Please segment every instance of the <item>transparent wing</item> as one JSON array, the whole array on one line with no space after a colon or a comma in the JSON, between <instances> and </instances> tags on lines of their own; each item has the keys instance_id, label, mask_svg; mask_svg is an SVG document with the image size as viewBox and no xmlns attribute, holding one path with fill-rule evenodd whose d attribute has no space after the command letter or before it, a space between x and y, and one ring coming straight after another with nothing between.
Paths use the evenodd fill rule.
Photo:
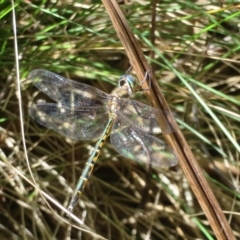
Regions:
<instances>
[{"instance_id":1,"label":"transparent wing","mask_svg":"<svg viewBox=\"0 0 240 240\"><path fill-rule=\"evenodd\" d=\"M99 110L97 112L95 108L92 112L90 108L86 108L84 112L83 108L82 111L72 111L67 107L60 104L48 103L40 103L32 106L29 110L30 116L40 124L55 131L60 134L69 138L83 140L90 140L95 139L100 137L107 124L109 117L108 113L106 111L102 111L99 115Z\"/></svg>"},{"instance_id":2,"label":"transparent wing","mask_svg":"<svg viewBox=\"0 0 240 240\"><path fill-rule=\"evenodd\" d=\"M139 129L140 130L151 133L157 133L161 132L166 133L170 133L174 131L173 127L171 126L170 122L165 123L165 127L160 131L160 128L156 120L156 115L160 116L160 117L164 115L168 119L171 113L167 111L162 111L152 107L136 101L127 99L120 99L118 103L119 108L118 110L128 119L134 123L134 127ZM174 116L177 114L172 113Z\"/></svg>"},{"instance_id":3,"label":"transparent wing","mask_svg":"<svg viewBox=\"0 0 240 240\"><path fill-rule=\"evenodd\" d=\"M43 69L37 69L29 73L28 79L31 79L35 86L44 93L57 102L59 102L66 106L75 106L75 108L84 106L88 106L95 107L103 105L103 101L110 98L109 95L96 88L90 86L82 83L73 81L65 78L61 76Z\"/></svg>"},{"instance_id":4,"label":"transparent wing","mask_svg":"<svg viewBox=\"0 0 240 240\"><path fill-rule=\"evenodd\" d=\"M176 156L171 148L167 146L164 142L148 133L142 131L137 128L133 124L128 122L120 113L114 124L111 135L111 143L116 151L127 158L134 160L139 162L150 163L155 166L164 167L164 168L176 165L178 161Z\"/></svg>"}]
</instances>

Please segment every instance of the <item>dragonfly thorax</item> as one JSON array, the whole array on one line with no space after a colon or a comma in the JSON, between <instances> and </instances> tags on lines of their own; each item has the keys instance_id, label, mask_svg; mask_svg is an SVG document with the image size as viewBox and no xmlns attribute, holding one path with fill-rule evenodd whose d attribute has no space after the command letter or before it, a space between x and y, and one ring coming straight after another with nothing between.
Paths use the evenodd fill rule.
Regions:
<instances>
[{"instance_id":1,"label":"dragonfly thorax","mask_svg":"<svg viewBox=\"0 0 240 240\"><path fill-rule=\"evenodd\" d=\"M111 94L112 100L108 102L107 106L106 104L109 113L110 113L116 117L116 114L115 114L119 109L118 100L119 102L120 98L114 94Z\"/></svg>"}]
</instances>

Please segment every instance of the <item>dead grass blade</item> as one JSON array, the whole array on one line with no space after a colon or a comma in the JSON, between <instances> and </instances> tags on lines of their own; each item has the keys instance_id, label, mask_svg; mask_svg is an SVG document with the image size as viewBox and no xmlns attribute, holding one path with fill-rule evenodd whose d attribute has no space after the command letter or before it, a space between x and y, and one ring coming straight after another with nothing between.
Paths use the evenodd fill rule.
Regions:
<instances>
[{"instance_id":1,"label":"dead grass blade","mask_svg":"<svg viewBox=\"0 0 240 240\"><path fill-rule=\"evenodd\" d=\"M173 117L168 115L164 119L158 118L159 125L164 128L166 123L170 122L176 131L172 134L165 134L165 137L170 146L172 146L178 156L181 167L189 182L200 204L208 219L217 238L218 239L235 239L232 231L216 199L209 186L184 137L177 125ZM150 70L150 68L145 57L126 20L120 8L114 0L103 0L106 9L112 21L114 27L123 45L133 67L140 82L144 79L145 73ZM156 82L153 75L150 72L148 81L144 81L141 85L150 101L154 107L164 110L169 110L168 105L161 92L159 87ZM151 87L148 86L150 81Z\"/></svg>"}]
</instances>

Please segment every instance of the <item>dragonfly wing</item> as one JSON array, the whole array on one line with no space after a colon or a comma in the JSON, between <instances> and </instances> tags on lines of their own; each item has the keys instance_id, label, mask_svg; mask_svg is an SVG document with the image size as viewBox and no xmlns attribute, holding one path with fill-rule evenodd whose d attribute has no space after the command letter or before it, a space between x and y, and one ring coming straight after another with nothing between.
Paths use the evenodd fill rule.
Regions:
<instances>
[{"instance_id":1,"label":"dragonfly wing","mask_svg":"<svg viewBox=\"0 0 240 240\"><path fill-rule=\"evenodd\" d=\"M35 86L44 93L57 102L59 102L66 106L73 106L76 108L84 106L95 107L103 105L102 100L109 99L109 95L98 89L85 84L67 79L61 76L46 70L41 69L37 69L30 72L28 78L31 79Z\"/></svg>"},{"instance_id":2,"label":"dragonfly wing","mask_svg":"<svg viewBox=\"0 0 240 240\"><path fill-rule=\"evenodd\" d=\"M154 166L163 167L165 168L176 165L178 161L176 156L172 149L165 144L165 142L157 138L150 134L140 130L140 129L135 127L130 121L126 121L125 117L123 115L119 114L114 124L111 135L111 143L117 152L118 152L125 157L139 162L150 163Z\"/></svg>"},{"instance_id":3,"label":"dragonfly wing","mask_svg":"<svg viewBox=\"0 0 240 240\"><path fill-rule=\"evenodd\" d=\"M86 108L85 111L71 111L68 107L57 104L51 103L41 103L34 105L29 109L29 113L32 118L40 124L55 131L60 134L69 138L83 140L90 140L95 139L100 137L108 121L109 116L106 111L98 112L94 111L90 111L90 108Z\"/></svg>"},{"instance_id":4,"label":"dragonfly wing","mask_svg":"<svg viewBox=\"0 0 240 240\"><path fill-rule=\"evenodd\" d=\"M120 99L118 104L119 106L119 111L128 119L134 123L134 126L140 130L147 132L156 134L162 132L166 134L173 132L174 130L169 121L166 123L163 129L160 129L159 125L156 120L156 116L160 117L164 115L167 120L172 113L168 111L162 111L142 103L133 100L127 99Z\"/></svg>"}]
</instances>

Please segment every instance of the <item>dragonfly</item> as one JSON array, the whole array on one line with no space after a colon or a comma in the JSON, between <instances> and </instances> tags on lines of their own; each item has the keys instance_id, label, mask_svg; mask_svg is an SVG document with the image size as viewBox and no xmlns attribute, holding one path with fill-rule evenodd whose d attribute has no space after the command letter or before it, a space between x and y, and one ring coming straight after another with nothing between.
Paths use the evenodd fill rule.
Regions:
<instances>
[{"instance_id":1,"label":"dragonfly","mask_svg":"<svg viewBox=\"0 0 240 240\"><path fill-rule=\"evenodd\" d=\"M107 137L110 135L111 144L118 153L128 159L134 160L140 163L150 164L153 166L166 168L174 166L178 163L178 159L172 148L163 141L154 135L157 129L159 129L155 116L168 115L170 112L160 110L134 100L129 99L136 90L136 80L134 76L130 74L126 74L120 77L118 83L118 87L108 94L98 89L88 85L68 79L49 71L41 69L31 71L28 77L38 89L53 99L57 103L40 103L34 104L30 107L29 112L30 116L40 124L55 131L60 134L68 138L79 140L98 140L86 163L72 196L68 209L69 215L77 204L88 181ZM167 135L173 131L170 124L160 130Z\"/></svg>"}]
</instances>

